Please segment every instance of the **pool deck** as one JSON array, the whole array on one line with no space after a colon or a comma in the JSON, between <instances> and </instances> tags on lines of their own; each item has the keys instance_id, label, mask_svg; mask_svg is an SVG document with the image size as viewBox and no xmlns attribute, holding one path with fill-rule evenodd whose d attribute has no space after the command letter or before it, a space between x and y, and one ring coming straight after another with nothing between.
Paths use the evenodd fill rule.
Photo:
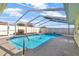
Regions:
<instances>
[{"instance_id":1,"label":"pool deck","mask_svg":"<svg viewBox=\"0 0 79 59\"><path fill-rule=\"evenodd\" d=\"M33 50L29 50L28 49L25 51L25 56L79 56L79 47L78 48L74 40L73 37L68 37L68 36L59 37L53 40L51 40L39 47L39 48L36 49L33 49ZM22 55L22 52L16 53L17 51L15 47L12 46L12 45L9 45L9 43L7 41L5 41L5 38L3 38L2 39L0 38L0 46L4 47L5 49L8 49L6 50L7 51L4 50L0 47L0 52L3 52L0 55L4 54L3 55L6 55L7 56L10 55L11 53L15 53L15 55L19 56L18 55ZM9 52L9 54L8 53L6 53L6 51ZM8 50L8 51L7 50Z\"/></svg>"},{"instance_id":2,"label":"pool deck","mask_svg":"<svg viewBox=\"0 0 79 59\"><path fill-rule=\"evenodd\" d=\"M12 55L12 56L16 54L19 50L18 50L7 41L8 37L9 36L3 36L5 37L0 37L0 52L1 52L0 56L7 56L8 54L8 56Z\"/></svg>"},{"instance_id":3,"label":"pool deck","mask_svg":"<svg viewBox=\"0 0 79 59\"><path fill-rule=\"evenodd\" d=\"M26 50L25 55L28 56L79 56L79 49L76 44L74 40L73 41L73 37L60 37L58 38L57 38L53 40L51 40L42 46L35 50ZM21 52L22 53L18 53L18 55L23 53Z\"/></svg>"}]
</instances>

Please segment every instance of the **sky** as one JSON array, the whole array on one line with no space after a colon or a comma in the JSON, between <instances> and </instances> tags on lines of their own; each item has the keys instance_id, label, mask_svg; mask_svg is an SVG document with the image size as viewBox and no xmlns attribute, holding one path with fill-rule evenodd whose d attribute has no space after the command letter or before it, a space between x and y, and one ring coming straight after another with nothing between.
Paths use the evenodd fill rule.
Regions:
<instances>
[{"instance_id":1,"label":"sky","mask_svg":"<svg viewBox=\"0 0 79 59\"><path fill-rule=\"evenodd\" d=\"M20 18L25 12L26 11L36 9L41 9L54 8L64 8L64 5L61 3L37 3L39 4L33 3L8 3L6 7L6 8L3 13L0 17L0 21L2 21L10 23L15 23L18 18L19 20L19 16ZM52 13L53 16L57 16L66 17L65 11L49 11L45 12L46 11L42 12L28 12L20 21L24 22L28 22L32 19L33 19L38 16L41 15L45 15L43 14L47 15L51 15ZM68 25L64 23L53 22L49 21L49 22L40 26L41 28L41 26L54 27L52 26L57 27L58 26L59 28L58 24L59 25L61 26L59 27L67 27ZM42 17L37 18L36 20L32 22L33 24L40 21L41 20L45 18ZM39 25L40 24L46 21L48 21L48 19L46 19L46 20L34 26L38 27ZM72 27L73 27L73 26L72 25Z\"/></svg>"}]
</instances>

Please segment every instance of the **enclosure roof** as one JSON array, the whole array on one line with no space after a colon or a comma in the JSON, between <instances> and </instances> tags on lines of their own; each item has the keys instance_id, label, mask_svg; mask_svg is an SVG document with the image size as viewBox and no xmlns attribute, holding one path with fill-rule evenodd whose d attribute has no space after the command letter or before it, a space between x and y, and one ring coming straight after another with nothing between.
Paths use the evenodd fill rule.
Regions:
<instances>
[{"instance_id":1,"label":"enclosure roof","mask_svg":"<svg viewBox=\"0 0 79 59\"><path fill-rule=\"evenodd\" d=\"M12 24L13 23L14 24L17 20L28 23L29 21L33 19L32 23L35 24L37 21L40 25L40 23L45 22L49 20L49 22L52 21L52 23L55 22L65 24L63 23L68 23L66 17L66 15L64 9L64 5L61 3L48 3L40 5L37 6L37 5L28 4L24 3L18 4L12 3L8 3L3 13L0 17L0 21L5 22L11 23ZM35 19L34 18L38 16L42 16L40 17L39 17ZM40 22L39 21L43 20L44 18L44 21ZM49 19L46 18L51 18L51 20ZM29 6L31 7L28 7ZM28 11L29 10L31 11Z\"/></svg>"}]
</instances>

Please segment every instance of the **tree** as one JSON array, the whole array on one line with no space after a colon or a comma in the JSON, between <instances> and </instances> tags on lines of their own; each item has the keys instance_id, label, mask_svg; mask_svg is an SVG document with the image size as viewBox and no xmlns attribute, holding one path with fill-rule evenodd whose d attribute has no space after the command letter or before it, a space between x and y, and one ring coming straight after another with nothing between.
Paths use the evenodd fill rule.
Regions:
<instances>
[{"instance_id":1,"label":"tree","mask_svg":"<svg viewBox=\"0 0 79 59\"><path fill-rule=\"evenodd\" d=\"M7 4L5 3L0 3L0 14L3 12Z\"/></svg>"},{"instance_id":2,"label":"tree","mask_svg":"<svg viewBox=\"0 0 79 59\"><path fill-rule=\"evenodd\" d=\"M18 25L16 26L25 26L25 24L21 22L20 22L16 24Z\"/></svg>"},{"instance_id":3,"label":"tree","mask_svg":"<svg viewBox=\"0 0 79 59\"><path fill-rule=\"evenodd\" d=\"M41 28L40 26L40 31L38 32L45 34L43 33L48 33L48 28L46 26L42 26Z\"/></svg>"},{"instance_id":4,"label":"tree","mask_svg":"<svg viewBox=\"0 0 79 59\"><path fill-rule=\"evenodd\" d=\"M33 24L31 23L27 23L28 28L29 27L33 27Z\"/></svg>"},{"instance_id":5,"label":"tree","mask_svg":"<svg viewBox=\"0 0 79 59\"><path fill-rule=\"evenodd\" d=\"M18 24L17 22L18 29L18 33L17 34L19 35L22 34L20 35L24 34L24 29L19 28L26 25L25 24L21 22L19 22Z\"/></svg>"}]
</instances>

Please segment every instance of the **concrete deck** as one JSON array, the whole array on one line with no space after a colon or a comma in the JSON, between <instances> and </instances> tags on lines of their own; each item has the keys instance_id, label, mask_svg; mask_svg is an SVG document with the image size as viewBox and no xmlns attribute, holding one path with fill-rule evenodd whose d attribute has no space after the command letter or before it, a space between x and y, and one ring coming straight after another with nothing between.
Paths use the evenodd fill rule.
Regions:
<instances>
[{"instance_id":1,"label":"concrete deck","mask_svg":"<svg viewBox=\"0 0 79 59\"><path fill-rule=\"evenodd\" d=\"M12 55L12 56L16 54L19 50L18 50L7 41L7 37L2 38L1 36L0 38L0 56L7 56Z\"/></svg>"},{"instance_id":2,"label":"concrete deck","mask_svg":"<svg viewBox=\"0 0 79 59\"><path fill-rule=\"evenodd\" d=\"M30 50L27 49L25 52L25 56L79 56L79 49L76 44L73 38L74 37L63 36L65 37L59 37L55 39L51 40L50 40L46 43L36 49ZM23 52L15 53L17 52L16 48L15 50L14 47L11 46L11 49L10 47L9 49L10 46L9 46L9 44L7 43L9 42L7 42L3 39L4 40L0 39L3 41L1 46L5 47L7 49L12 52L17 54L14 55L18 56L19 54L19 56L23 54L21 53ZM0 52L2 52L0 55L4 55L8 56L8 54L5 54L7 53L0 48ZM5 46L8 45L9 47L7 47ZM3 43L4 42L6 43Z\"/></svg>"},{"instance_id":3,"label":"concrete deck","mask_svg":"<svg viewBox=\"0 0 79 59\"><path fill-rule=\"evenodd\" d=\"M42 46L37 49L31 50L26 50L25 52L25 56L79 56L79 49L76 44L72 37L59 37L61 38L57 38L53 40L51 40ZM19 53L18 54L18 55L22 55L22 52L21 52Z\"/></svg>"}]
</instances>

